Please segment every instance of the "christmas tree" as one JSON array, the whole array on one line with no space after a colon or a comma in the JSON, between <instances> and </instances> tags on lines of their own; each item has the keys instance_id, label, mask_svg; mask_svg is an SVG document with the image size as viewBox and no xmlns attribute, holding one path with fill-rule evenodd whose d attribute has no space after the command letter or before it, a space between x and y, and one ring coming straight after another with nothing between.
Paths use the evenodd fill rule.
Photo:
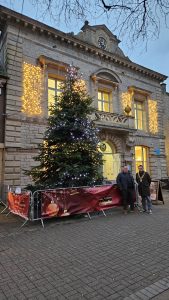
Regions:
<instances>
[{"instance_id":1,"label":"christmas tree","mask_svg":"<svg viewBox=\"0 0 169 300\"><path fill-rule=\"evenodd\" d=\"M98 150L98 145L99 141L98 134L98 130L90 117L94 109L91 107L92 99L87 93L85 82L82 78L78 76L77 69L71 66L68 70L66 79L62 86L62 91L61 95L56 97L55 103L51 109L47 129L45 133L44 140L39 149L40 151L38 156L33 158L40 163L37 167L33 167L31 171L28 172L31 176L36 185L40 185L48 188L63 187L84 186L100 184L102 183L101 165L102 165L102 155Z\"/></svg>"}]
</instances>

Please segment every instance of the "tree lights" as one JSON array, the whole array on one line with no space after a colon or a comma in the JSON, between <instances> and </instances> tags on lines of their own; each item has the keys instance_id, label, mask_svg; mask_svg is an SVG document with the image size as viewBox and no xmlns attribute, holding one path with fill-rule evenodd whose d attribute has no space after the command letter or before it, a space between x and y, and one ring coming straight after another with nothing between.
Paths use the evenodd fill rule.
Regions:
<instances>
[{"instance_id":1,"label":"tree lights","mask_svg":"<svg viewBox=\"0 0 169 300\"><path fill-rule=\"evenodd\" d=\"M86 85L85 81L81 78L80 79L76 79L78 80L74 82L73 89L74 91L82 95L83 96L87 91Z\"/></svg>"},{"instance_id":2,"label":"tree lights","mask_svg":"<svg viewBox=\"0 0 169 300\"><path fill-rule=\"evenodd\" d=\"M43 114L42 113L41 102L43 86L43 82L42 71L40 67L39 66L35 66L31 64L24 62L23 65L23 86L22 107L22 112L29 116L34 116Z\"/></svg>"},{"instance_id":3,"label":"tree lights","mask_svg":"<svg viewBox=\"0 0 169 300\"><path fill-rule=\"evenodd\" d=\"M102 179L102 175L100 166L102 165L102 155L98 149L99 138L98 137L98 129L95 128L94 122L89 119L89 115L93 112L93 108L91 106L92 98L87 95L85 83L82 78L78 76L76 68L70 67L67 72L67 76L62 88L62 93L56 97L55 103L51 109L48 121L49 123L45 134L43 143L40 146L40 154L34 159L40 163L38 167L34 167L28 174L31 175L35 183L47 187L68 187L90 185L101 183Z\"/></svg>"}]
</instances>

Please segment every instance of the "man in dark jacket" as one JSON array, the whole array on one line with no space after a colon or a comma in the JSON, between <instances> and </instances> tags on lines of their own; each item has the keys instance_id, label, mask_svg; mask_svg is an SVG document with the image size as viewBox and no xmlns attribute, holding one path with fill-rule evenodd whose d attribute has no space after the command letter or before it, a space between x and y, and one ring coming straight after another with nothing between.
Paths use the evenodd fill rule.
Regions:
<instances>
[{"instance_id":1,"label":"man in dark jacket","mask_svg":"<svg viewBox=\"0 0 169 300\"><path fill-rule=\"evenodd\" d=\"M142 199L142 202L143 212L146 212L148 209L148 213L152 214L152 205L150 197L150 190L151 178L148 172L144 171L144 169L142 165L139 165L138 167L139 171L136 175L136 181L138 184L138 191Z\"/></svg>"},{"instance_id":2,"label":"man in dark jacket","mask_svg":"<svg viewBox=\"0 0 169 300\"><path fill-rule=\"evenodd\" d=\"M134 210L134 189L135 191L134 179L132 175L130 173L128 169L128 166L124 166L121 173L119 173L117 177L116 182L121 192L122 198L122 203L124 211L124 214L127 214L128 205L130 205L130 211L133 212Z\"/></svg>"}]
</instances>

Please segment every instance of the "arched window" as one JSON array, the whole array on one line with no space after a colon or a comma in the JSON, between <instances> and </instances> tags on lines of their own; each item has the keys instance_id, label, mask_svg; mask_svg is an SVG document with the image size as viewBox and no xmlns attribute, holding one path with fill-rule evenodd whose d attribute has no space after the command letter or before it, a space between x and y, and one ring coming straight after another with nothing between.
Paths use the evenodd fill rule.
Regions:
<instances>
[{"instance_id":1,"label":"arched window","mask_svg":"<svg viewBox=\"0 0 169 300\"><path fill-rule=\"evenodd\" d=\"M97 108L98 110L103 112L112 113L113 111L113 104L115 100L116 96L116 90L120 81L119 77L113 72L110 70L105 69L101 69L91 75L92 80L95 82L97 89Z\"/></svg>"}]
</instances>

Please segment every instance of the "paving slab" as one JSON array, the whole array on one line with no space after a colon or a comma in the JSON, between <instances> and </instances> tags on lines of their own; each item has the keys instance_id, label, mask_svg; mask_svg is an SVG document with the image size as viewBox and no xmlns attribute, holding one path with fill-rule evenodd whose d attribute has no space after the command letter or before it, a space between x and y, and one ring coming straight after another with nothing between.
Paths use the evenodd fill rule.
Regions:
<instances>
[{"instance_id":1,"label":"paving slab","mask_svg":"<svg viewBox=\"0 0 169 300\"><path fill-rule=\"evenodd\" d=\"M60 219L45 220L45 228L43 229L40 222L28 223L21 229L23 221L19 216L0 214L0 300L27 299L78 299L127 299L146 299L165 300L169 299L169 231L169 192L164 191L165 204L153 205L153 215L143 214L136 210L135 213L124 216L121 208L115 208L107 212L106 218L101 214L93 214L91 220L83 216ZM1 212L4 207L0 206ZM158 297L168 297L168 298L156 298Z\"/></svg>"},{"instance_id":2,"label":"paving slab","mask_svg":"<svg viewBox=\"0 0 169 300\"><path fill-rule=\"evenodd\" d=\"M153 296L153 300L169 300L169 289L161 293L154 297Z\"/></svg>"}]
</instances>

